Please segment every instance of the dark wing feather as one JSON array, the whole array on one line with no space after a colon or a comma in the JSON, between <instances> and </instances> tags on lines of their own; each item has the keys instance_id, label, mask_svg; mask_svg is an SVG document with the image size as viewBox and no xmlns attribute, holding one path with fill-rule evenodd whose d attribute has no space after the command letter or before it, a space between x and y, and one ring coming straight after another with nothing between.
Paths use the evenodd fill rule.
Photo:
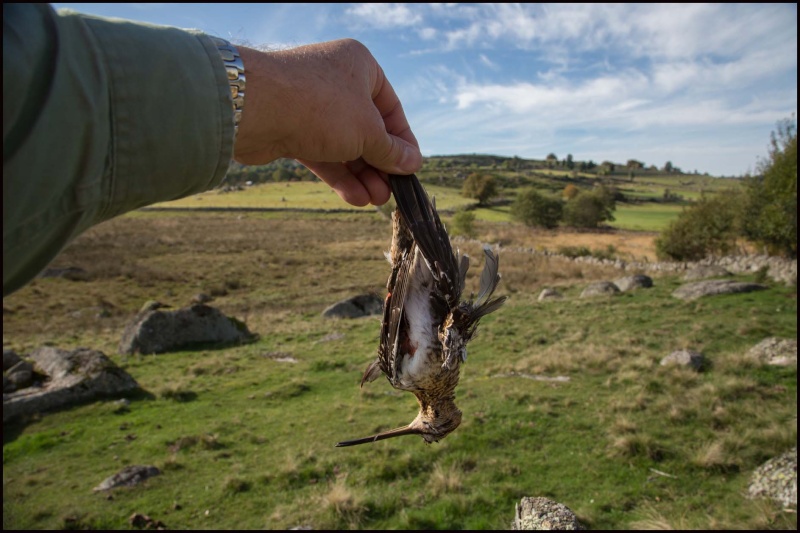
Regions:
<instances>
[{"instance_id":1,"label":"dark wing feather","mask_svg":"<svg viewBox=\"0 0 800 533\"><path fill-rule=\"evenodd\" d=\"M437 283L441 285L439 293L448 296L448 305L453 306L457 305L461 297L459 266L446 231L433 204L416 176L412 174L407 176L389 175L389 180L397 206L400 211Z\"/></svg>"},{"instance_id":2,"label":"dark wing feather","mask_svg":"<svg viewBox=\"0 0 800 533\"><path fill-rule=\"evenodd\" d=\"M379 349L379 359L381 363L381 368L392 384L396 384L398 376L400 332L403 319L404 321L403 311L411 276L410 271L416 247L413 246L405 252L398 270L395 284L385 304L383 325Z\"/></svg>"}]
</instances>

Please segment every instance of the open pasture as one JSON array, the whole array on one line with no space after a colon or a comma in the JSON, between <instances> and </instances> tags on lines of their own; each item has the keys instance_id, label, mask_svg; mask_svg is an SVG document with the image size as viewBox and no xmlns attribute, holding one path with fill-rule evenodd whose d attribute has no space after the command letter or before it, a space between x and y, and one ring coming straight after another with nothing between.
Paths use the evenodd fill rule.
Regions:
<instances>
[{"instance_id":1,"label":"open pasture","mask_svg":"<svg viewBox=\"0 0 800 533\"><path fill-rule=\"evenodd\" d=\"M796 517L771 503L744 498L752 469L796 444L796 368L760 367L745 357L747 350L766 336L796 337L796 290L776 285L765 291L686 302L669 297L680 282L672 277L656 278L652 289L594 300L578 299L581 289L592 280L615 279L620 272L515 251L550 237L511 224L480 222L479 238L500 243L501 293L511 296L505 307L484 321L464 367L456 401L465 414L461 428L434 446L412 436L350 448L333 448L336 442L407 423L417 412L413 396L396 392L382 379L359 389L358 383L377 346L379 319L323 320L319 312L341 298L371 291L382 294L389 268L381 253L389 246L390 224L381 214L235 213L136 213L94 227L65 250L53 266L83 268L89 280L39 279L3 301L3 344L22 353L46 343L65 348L88 346L107 352L148 391L123 410L110 400L47 414L4 428L4 529L77 528L127 528L132 512L144 513L174 529L312 528L507 529L521 496L546 496L569 506L589 528L796 528ZM114 354L123 327L147 299L182 307L198 291L213 295L213 306L246 322L261 338L250 344L218 348L205 346L170 354L125 357ZM155 464L163 473L135 488L114 490L112 497L91 490L105 478L130 464ZM660 358L681 347L702 351L712 363L705 373L659 366ZM481 264L479 244L459 243L476 260L466 285L475 289ZM545 286L560 287L566 300L539 304L535 296ZM599 244L605 234L586 233L586 240Z\"/></svg>"}]
</instances>

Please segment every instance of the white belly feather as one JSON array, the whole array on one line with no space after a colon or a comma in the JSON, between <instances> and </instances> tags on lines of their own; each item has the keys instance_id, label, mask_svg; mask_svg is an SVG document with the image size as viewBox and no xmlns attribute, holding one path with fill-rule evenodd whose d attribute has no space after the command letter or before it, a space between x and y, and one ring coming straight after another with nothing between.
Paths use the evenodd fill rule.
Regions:
<instances>
[{"instance_id":1,"label":"white belly feather","mask_svg":"<svg viewBox=\"0 0 800 533\"><path fill-rule=\"evenodd\" d=\"M432 343L437 341L436 331L432 332L433 320L430 305L430 295L433 282L432 276L420 253L418 248L414 260L413 273L404 306L404 314L408 323L408 330L410 345L416 348L413 356L404 355L403 372L402 381L413 381L421 372L425 366L424 359ZM405 382L410 386L410 382Z\"/></svg>"}]
</instances>

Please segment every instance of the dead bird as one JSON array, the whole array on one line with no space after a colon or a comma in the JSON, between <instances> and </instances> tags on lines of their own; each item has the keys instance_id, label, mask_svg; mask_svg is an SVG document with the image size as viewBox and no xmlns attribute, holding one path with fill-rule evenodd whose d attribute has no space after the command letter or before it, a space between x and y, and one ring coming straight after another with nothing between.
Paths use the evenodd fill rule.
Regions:
<instances>
[{"instance_id":1,"label":"dead bird","mask_svg":"<svg viewBox=\"0 0 800 533\"><path fill-rule=\"evenodd\" d=\"M484 247L485 261L477 298L461 301L470 257L454 253L447 233L432 202L415 175L403 176L390 175L389 180L397 206L392 216L393 233L390 251L386 254L392 268L388 282L377 358L367 368L362 377L361 386L384 374L395 389L411 392L416 396L420 407L418 416L408 425L372 436L338 443L337 447L356 445L409 434L419 435L428 443L440 441L460 425L462 414L455 403L455 389L458 383L461 365L467 359L467 345L474 335L479 321L484 316L497 310L506 300L506 296L491 298L500 280L499 257L488 247Z\"/></svg>"}]
</instances>

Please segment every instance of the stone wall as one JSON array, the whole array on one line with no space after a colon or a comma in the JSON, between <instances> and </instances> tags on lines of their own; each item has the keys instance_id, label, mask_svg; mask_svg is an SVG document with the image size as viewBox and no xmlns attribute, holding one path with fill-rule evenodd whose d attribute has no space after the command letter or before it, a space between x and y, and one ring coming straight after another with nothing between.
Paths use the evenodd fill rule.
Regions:
<instances>
[{"instance_id":1,"label":"stone wall","mask_svg":"<svg viewBox=\"0 0 800 533\"><path fill-rule=\"evenodd\" d=\"M532 248L512 247L501 247L508 250L536 255L561 258L579 263L594 264L600 266L612 267L629 272L645 272L678 273L701 266L720 266L734 274L744 274L753 273L763 268L767 267L767 276L772 280L790 285L796 284L797 276L797 260L763 255L755 255L711 257L695 262L645 262L603 259L587 256L572 258L550 251L538 251ZM456 237L453 242L467 239Z\"/></svg>"}]
</instances>

